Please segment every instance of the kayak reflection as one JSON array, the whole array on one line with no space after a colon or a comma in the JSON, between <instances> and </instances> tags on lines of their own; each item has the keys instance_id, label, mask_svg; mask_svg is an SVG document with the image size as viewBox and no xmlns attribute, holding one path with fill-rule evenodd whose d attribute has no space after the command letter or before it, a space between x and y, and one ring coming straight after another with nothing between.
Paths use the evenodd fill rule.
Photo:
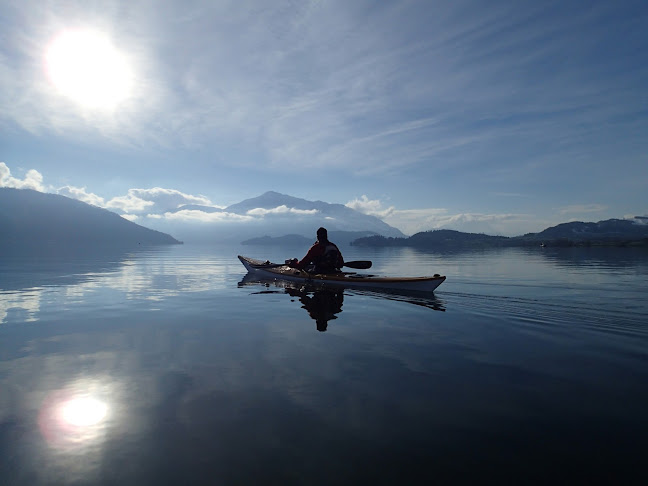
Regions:
<instances>
[{"instance_id":1,"label":"kayak reflection","mask_svg":"<svg viewBox=\"0 0 648 486\"><path fill-rule=\"evenodd\" d=\"M238 287L265 287L265 290L261 290L253 294L281 293L297 298L312 319L316 321L316 329L321 332L328 330L328 321L338 318L337 314L341 313L344 300L344 296L362 295L374 298L392 300L425 307L437 311L445 311L444 303L433 294L409 291L349 289L335 285L330 286L319 284L306 284L284 280L260 277L256 274L249 273L239 282Z\"/></svg>"}]
</instances>

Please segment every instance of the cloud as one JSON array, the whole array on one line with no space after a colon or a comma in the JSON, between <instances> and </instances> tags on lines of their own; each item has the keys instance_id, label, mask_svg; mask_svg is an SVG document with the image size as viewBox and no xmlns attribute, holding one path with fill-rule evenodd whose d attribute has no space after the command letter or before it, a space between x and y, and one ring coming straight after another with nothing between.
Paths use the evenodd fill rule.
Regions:
<instances>
[{"instance_id":1,"label":"cloud","mask_svg":"<svg viewBox=\"0 0 648 486\"><path fill-rule=\"evenodd\" d=\"M134 188L128 190L127 195L114 197L107 201L102 197L89 191L84 187L67 185L53 190L57 194L120 213L125 218L132 221L136 220L138 214L144 216L146 212L150 218L155 214L162 215L181 206L190 204L199 205L215 208L223 208L213 204L209 199L201 195L196 196L183 193L177 190L157 187L149 189ZM43 176L37 171L33 169L26 172L24 179L19 179L12 176L9 168L4 162L0 162L0 187L8 187L22 189L33 189L44 193L47 189L43 183ZM192 212L183 212L177 217L170 216L165 219L188 220L219 221L228 219L228 216L209 216L213 213L205 212L205 216L198 216L203 211L194 211ZM230 215L229 220L241 219Z\"/></svg>"},{"instance_id":2,"label":"cloud","mask_svg":"<svg viewBox=\"0 0 648 486\"><path fill-rule=\"evenodd\" d=\"M259 208L248 210L246 214L253 216L258 216L262 217L266 216L294 214L295 215L313 215L319 212L317 209L307 210L303 210L295 208L288 208L286 205L282 205L271 209Z\"/></svg>"},{"instance_id":3,"label":"cloud","mask_svg":"<svg viewBox=\"0 0 648 486\"><path fill-rule=\"evenodd\" d=\"M186 194L178 190L157 187L149 189L130 189L125 196L114 197L106 202L104 198L81 187L67 185L54 190L60 194L115 211L130 221L170 223L249 223L260 222L269 217L276 224L279 218L294 223L294 217L302 215L307 216L317 214L318 210L302 210L282 205L271 209L255 208L242 215L223 211L224 207L215 205L206 196ZM529 232L536 232L563 221L559 220L549 221L528 214L512 213L494 213L452 212L445 208L397 209L393 206L385 206L380 199L371 199L364 194L345 203L347 207L376 217L408 234L437 229L452 229L469 232L514 236ZM13 177L6 164L0 162L0 186L45 190L42 174L35 170L29 170L23 179ZM562 207L557 210L561 215L597 212L607 210L606 206L599 204L582 204ZM187 209L178 209L187 204Z\"/></svg>"},{"instance_id":4,"label":"cloud","mask_svg":"<svg viewBox=\"0 0 648 486\"><path fill-rule=\"evenodd\" d=\"M545 221L541 221L527 214L509 213L494 213L490 214L476 213L460 213L452 214L444 209L419 209L413 210L395 211L385 222L400 227L405 232L411 234L420 231L426 231L436 229L451 229L459 231L474 233L482 233L494 235L515 236L530 232L537 232L550 224Z\"/></svg>"},{"instance_id":5,"label":"cloud","mask_svg":"<svg viewBox=\"0 0 648 486\"><path fill-rule=\"evenodd\" d=\"M577 205L572 205L560 208L558 210L560 214L572 214L587 213L602 212L608 209L607 205L599 204L579 204Z\"/></svg>"},{"instance_id":6,"label":"cloud","mask_svg":"<svg viewBox=\"0 0 648 486\"><path fill-rule=\"evenodd\" d=\"M354 172L392 172L417 165L423 172L440 168L481 167L489 160L489 172L516 170L524 178L540 158L543 170L587 154L622 132L633 134L630 146L641 148L643 121L636 100L643 87L642 49L617 51L619 45L635 45L640 37L636 20L626 20L614 2L600 2L580 16L557 4L547 7L525 2L465 6L464 2L390 2L378 9L351 2L230 2L129 2L117 0L102 12L102 22L136 68L136 91L122 108L103 118L70 108L42 78L42 49L60 26L70 22L61 10L37 0L23 0L8 10L3 39L8 56L0 56L0 112L3 118L29 131L78 138L90 132L97 140L145 146L199 147L223 164L271 166L281 171L309 171L312 167L339 168ZM615 28L600 28L606 18L614 18ZM78 17L94 17L79 4ZM595 64L601 45L611 46Z\"/></svg>"},{"instance_id":7,"label":"cloud","mask_svg":"<svg viewBox=\"0 0 648 486\"><path fill-rule=\"evenodd\" d=\"M427 208L399 210L392 206L385 208L380 200L369 199L365 194L346 203L346 207L381 218L388 224L398 228L406 234L414 234L418 232L440 229L451 229L468 232L515 236L525 232L539 231L538 221L525 214L507 214L458 213L453 214L444 208Z\"/></svg>"},{"instance_id":8,"label":"cloud","mask_svg":"<svg viewBox=\"0 0 648 486\"><path fill-rule=\"evenodd\" d=\"M27 171L23 179L19 179L12 176L9 168L4 162L0 162L0 187L5 187L21 189L32 189L37 191L44 192L45 190L43 183L43 176L37 171L33 169Z\"/></svg>"},{"instance_id":9,"label":"cloud","mask_svg":"<svg viewBox=\"0 0 648 486\"><path fill-rule=\"evenodd\" d=\"M120 210L118 211L129 213L141 213L151 209L155 204L154 202L145 200L138 197L133 194L130 189L127 196L120 196L113 198L106 203L106 208Z\"/></svg>"},{"instance_id":10,"label":"cloud","mask_svg":"<svg viewBox=\"0 0 648 486\"><path fill-rule=\"evenodd\" d=\"M392 213L396 209L392 206L383 210L382 204L380 200L371 200L365 195L363 195L359 198L353 199L345 204L345 206L365 214L381 217L385 217Z\"/></svg>"},{"instance_id":11,"label":"cloud","mask_svg":"<svg viewBox=\"0 0 648 486\"><path fill-rule=\"evenodd\" d=\"M255 220L252 216L242 215L234 213L224 212L208 212L197 210L182 210L174 212L168 212L163 215L156 215L150 214L146 216L148 217L156 219L164 219L170 221L192 222L207 223L238 222L247 222Z\"/></svg>"},{"instance_id":12,"label":"cloud","mask_svg":"<svg viewBox=\"0 0 648 486\"><path fill-rule=\"evenodd\" d=\"M127 195L113 198L106 203L106 207L112 209L117 209L127 213L153 213L160 214L175 210L184 205L201 205L216 208L221 208L215 205L207 198L201 195L196 196L183 193L177 190L157 187L149 189L138 189L140 188L129 189Z\"/></svg>"},{"instance_id":13,"label":"cloud","mask_svg":"<svg viewBox=\"0 0 648 486\"><path fill-rule=\"evenodd\" d=\"M207 197L200 195L190 195L177 190L157 187L149 189L134 188L128 190L127 195L114 197L107 201L102 197L90 192L84 187L78 187L67 185L56 190L58 194L121 213L129 215L162 214L176 210L181 206L190 205L198 205L222 210L222 206L214 205ZM137 219L130 217L126 219L132 220ZM2 167L0 165L0 174Z\"/></svg>"},{"instance_id":14,"label":"cloud","mask_svg":"<svg viewBox=\"0 0 648 486\"><path fill-rule=\"evenodd\" d=\"M85 187L81 188L67 185L57 189L57 193L70 198L79 200L88 204L100 207L105 207L105 202L103 198L93 193L87 192Z\"/></svg>"}]
</instances>

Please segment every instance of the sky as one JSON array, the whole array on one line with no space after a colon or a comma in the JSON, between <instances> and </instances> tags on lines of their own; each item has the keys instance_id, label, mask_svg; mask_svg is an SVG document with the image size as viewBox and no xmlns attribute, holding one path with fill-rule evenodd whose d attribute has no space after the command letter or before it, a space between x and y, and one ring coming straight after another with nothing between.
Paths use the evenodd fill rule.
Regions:
<instances>
[{"instance_id":1,"label":"sky","mask_svg":"<svg viewBox=\"0 0 648 486\"><path fill-rule=\"evenodd\" d=\"M190 203L221 208L271 190L301 198L343 204L378 217L407 234L439 228L512 236L537 231L565 221L594 221L648 214L648 2L643 1L435 1L241 0L95 1L0 0L0 186L29 188L66 195L108 208L140 223L149 211Z\"/></svg>"}]
</instances>

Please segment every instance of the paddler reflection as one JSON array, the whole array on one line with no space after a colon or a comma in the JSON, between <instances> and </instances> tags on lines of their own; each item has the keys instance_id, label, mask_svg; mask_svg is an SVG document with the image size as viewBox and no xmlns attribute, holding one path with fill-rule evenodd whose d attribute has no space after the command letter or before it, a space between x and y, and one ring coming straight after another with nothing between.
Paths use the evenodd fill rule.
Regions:
<instances>
[{"instance_id":1,"label":"paddler reflection","mask_svg":"<svg viewBox=\"0 0 648 486\"><path fill-rule=\"evenodd\" d=\"M329 320L337 319L336 315L342 311L343 301L344 297L342 289L319 289L308 292L301 289L285 288L286 293L294 297L298 297L301 303L303 308L307 310L311 318L316 321L316 329L322 333L327 330Z\"/></svg>"}]
</instances>

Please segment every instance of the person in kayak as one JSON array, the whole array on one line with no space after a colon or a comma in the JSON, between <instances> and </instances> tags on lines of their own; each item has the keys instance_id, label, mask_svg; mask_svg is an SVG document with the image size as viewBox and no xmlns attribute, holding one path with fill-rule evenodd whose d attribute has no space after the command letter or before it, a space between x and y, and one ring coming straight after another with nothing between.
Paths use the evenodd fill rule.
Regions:
<instances>
[{"instance_id":1,"label":"person in kayak","mask_svg":"<svg viewBox=\"0 0 648 486\"><path fill-rule=\"evenodd\" d=\"M317 231L317 242L313 244L304 258L298 262L297 259L287 260L286 264L294 268L305 269L310 273L331 273L340 272L344 264L342 255L338 247L333 243L328 240L327 230L321 226Z\"/></svg>"}]
</instances>

